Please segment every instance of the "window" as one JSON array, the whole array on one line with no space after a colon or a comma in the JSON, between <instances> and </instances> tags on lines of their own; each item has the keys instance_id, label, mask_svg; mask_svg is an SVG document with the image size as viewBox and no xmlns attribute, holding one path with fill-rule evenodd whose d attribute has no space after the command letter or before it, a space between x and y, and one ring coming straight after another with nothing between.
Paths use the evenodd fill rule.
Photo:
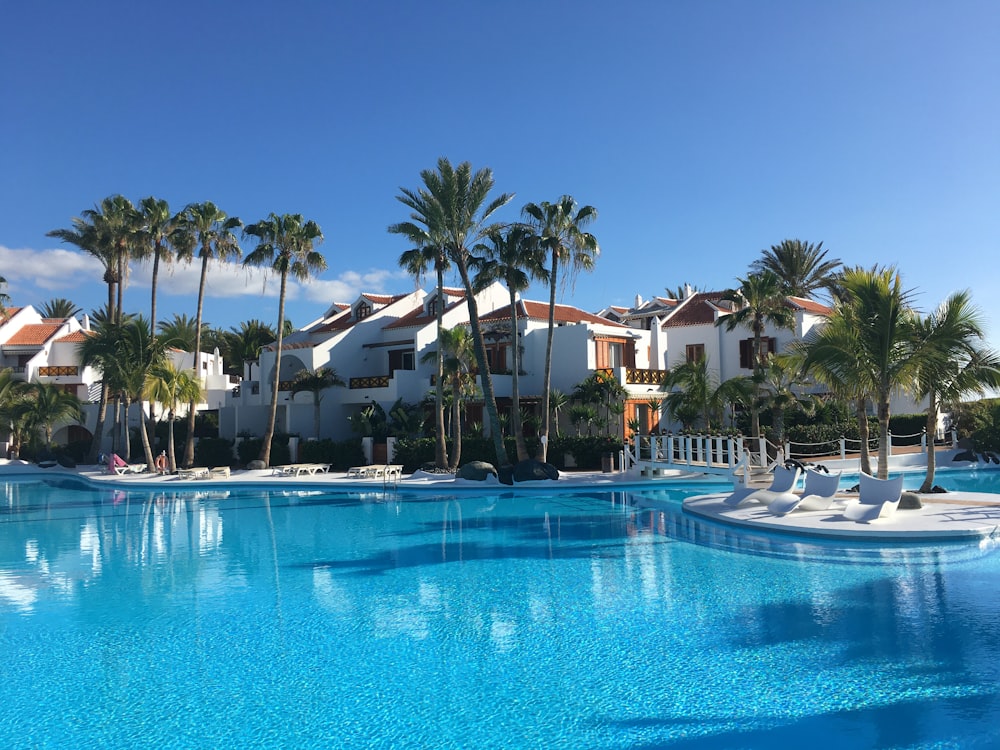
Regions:
<instances>
[{"instance_id":1,"label":"window","mask_svg":"<svg viewBox=\"0 0 1000 750\"><path fill-rule=\"evenodd\" d=\"M685 350L686 362L691 363L696 363L702 360L705 356L705 344L691 344L687 345Z\"/></svg>"},{"instance_id":2,"label":"window","mask_svg":"<svg viewBox=\"0 0 1000 750\"><path fill-rule=\"evenodd\" d=\"M388 352L390 375L397 370L415 370L415 362L414 351L411 349L392 350Z\"/></svg>"},{"instance_id":3,"label":"window","mask_svg":"<svg viewBox=\"0 0 1000 750\"><path fill-rule=\"evenodd\" d=\"M433 317L437 315L438 298L434 295L429 301L427 305L427 315Z\"/></svg>"},{"instance_id":4,"label":"window","mask_svg":"<svg viewBox=\"0 0 1000 750\"><path fill-rule=\"evenodd\" d=\"M634 341L622 339L596 338L595 342L596 346L596 369L602 369L624 367L635 367L635 350Z\"/></svg>"},{"instance_id":5,"label":"window","mask_svg":"<svg viewBox=\"0 0 1000 750\"><path fill-rule=\"evenodd\" d=\"M497 374L503 374L507 371L506 355L508 346L505 344L490 344L485 346L487 361L490 372Z\"/></svg>"},{"instance_id":6,"label":"window","mask_svg":"<svg viewBox=\"0 0 1000 750\"><path fill-rule=\"evenodd\" d=\"M360 320L365 318L371 315L372 311L371 305L366 302L362 302L355 308L355 315L356 319Z\"/></svg>"},{"instance_id":7,"label":"window","mask_svg":"<svg viewBox=\"0 0 1000 750\"><path fill-rule=\"evenodd\" d=\"M753 338L740 340L740 367L743 369L753 369ZM768 356L776 352L776 339L769 337L762 337L760 341L760 362L767 360Z\"/></svg>"}]
</instances>

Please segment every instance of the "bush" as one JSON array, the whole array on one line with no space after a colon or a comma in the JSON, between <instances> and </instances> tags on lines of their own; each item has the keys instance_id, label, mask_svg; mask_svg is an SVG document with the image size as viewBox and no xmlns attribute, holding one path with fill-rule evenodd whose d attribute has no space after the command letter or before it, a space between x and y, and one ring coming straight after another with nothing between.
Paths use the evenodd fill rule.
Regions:
<instances>
[{"instance_id":1,"label":"bush","mask_svg":"<svg viewBox=\"0 0 1000 750\"><path fill-rule=\"evenodd\" d=\"M894 437L893 442L894 446L909 445L917 445L921 443L922 434L927 422L927 414L890 415L889 428L893 435L906 436L902 439Z\"/></svg>"},{"instance_id":2,"label":"bush","mask_svg":"<svg viewBox=\"0 0 1000 750\"><path fill-rule=\"evenodd\" d=\"M198 440L195 447L195 465L212 467L221 466L232 466L235 461L233 450L233 441L220 438L210 438L206 437Z\"/></svg>"},{"instance_id":3,"label":"bush","mask_svg":"<svg viewBox=\"0 0 1000 750\"><path fill-rule=\"evenodd\" d=\"M327 439L299 442L299 456L301 461L305 463L328 463L333 471L345 471L351 467L360 465L365 462L361 438L353 438L343 441L335 441Z\"/></svg>"},{"instance_id":4,"label":"bush","mask_svg":"<svg viewBox=\"0 0 1000 750\"><path fill-rule=\"evenodd\" d=\"M272 439L270 455L270 466L281 465L290 463L290 452L288 444L289 435L275 434ZM237 448L237 453L240 465L245 466L252 461L257 460L263 444L263 438L255 437L244 439Z\"/></svg>"}]
</instances>

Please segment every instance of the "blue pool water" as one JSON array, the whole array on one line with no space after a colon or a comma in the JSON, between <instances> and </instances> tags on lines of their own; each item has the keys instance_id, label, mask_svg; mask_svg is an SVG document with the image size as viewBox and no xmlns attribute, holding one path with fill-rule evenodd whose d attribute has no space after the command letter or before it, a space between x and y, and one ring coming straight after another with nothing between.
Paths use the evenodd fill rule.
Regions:
<instances>
[{"instance_id":1,"label":"blue pool water","mask_svg":"<svg viewBox=\"0 0 1000 750\"><path fill-rule=\"evenodd\" d=\"M680 499L707 491L705 483L616 492L583 491L531 496L360 495L321 491L290 493L254 488L187 494L92 489L75 480L46 483L24 480L1 483L0 540L0 748L142 747L148 748L295 747L338 748L754 748L794 746L850 748L1000 747L1000 557L990 543L929 546L855 546L739 533L682 515Z\"/></svg>"}]
</instances>

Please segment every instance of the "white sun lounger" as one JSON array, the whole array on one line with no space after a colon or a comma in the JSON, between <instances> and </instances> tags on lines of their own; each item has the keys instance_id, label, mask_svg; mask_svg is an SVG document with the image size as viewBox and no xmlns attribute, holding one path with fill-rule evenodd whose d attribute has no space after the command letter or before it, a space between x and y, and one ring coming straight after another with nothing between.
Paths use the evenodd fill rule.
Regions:
<instances>
[{"instance_id":1,"label":"white sun lounger","mask_svg":"<svg viewBox=\"0 0 1000 750\"><path fill-rule=\"evenodd\" d=\"M888 518L894 514L901 499L903 479L902 475L893 479L881 480L862 473L859 478L859 495L857 499L849 502L844 510L843 517L861 523L867 523Z\"/></svg>"},{"instance_id":2,"label":"white sun lounger","mask_svg":"<svg viewBox=\"0 0 1000 750\"><path fill-rule=\"evenodd\" d=\"M803 493L788 492L775 497L768 505L768 511L776 515L784 515L795 510L805 511L828 510L836 498L836 494L841 476L841 472L831 473L825 473L810 469L806 472Z\"/></svg>"},{"instance_id":3,"label":"white sun lounger","mask_svg":"<svg viewBox=\"0 0 1000 750\"><path fill-rule=\"evenodd\" d=\"M177 477L182 480L205 479L210 478L210 470L206 467L192 467L190 468L179 468L177 471Z\"/></svg>"},{"instance_id":4,"label":"white sun lounger","mask_svg":"<svg viewBox=\"0 0 1000 750\"><path fill-rule=\"evenodd\" d=\"M792 491L796 485L801 473L800 468L788 469L782 466L776 466L773 471L772 484L766 489L759 489L741 488L737 489L723 501L728 507L738 507L749 502L756 502L768 505L778 496Z\"/></svg>"}]
</instances>

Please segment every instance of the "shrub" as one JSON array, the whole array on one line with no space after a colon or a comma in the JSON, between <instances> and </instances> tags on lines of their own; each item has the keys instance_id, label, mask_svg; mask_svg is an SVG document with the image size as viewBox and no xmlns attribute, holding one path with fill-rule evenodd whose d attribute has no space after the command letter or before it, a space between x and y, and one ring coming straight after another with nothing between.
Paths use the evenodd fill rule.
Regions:
<instances>
[{"instance_id":1,"label":"shrub","mask_svg":"<svg viewBox=\"0 0 1000 750\"><path fill-rule=\"evenodd\" d=\"M288 444L289 435L275 434L272 439L270 458L270 465L281 465L290 463L290 452ZM258 437L244 439L237 448L237 453L240 465L245 466L252 461L257 460L263 444L263 438Z\"/></svg>"},{"instance_id":2,"label":"shrub","mask_svg":"<svg viewBox=\"0 0 1000 750\"><path fill-rule=\"evenodd\" d=\"M364 463L364 457L361 438L354 438L343 441L335 441L328 439L304 441L299 444L299 456L301 461L305 463L326 463L335 471L345 471L350 468Z\"/></svg>"},{"instance_id":3,"label":"shrub","mask_svg":"<svg viewBox=\"0 0 1000 750\"><path fill-rule=\"evenodd\" d=\"M233 441L221 438L210 438L206 437L198 440L195 447L195 464L199 466L207 466L211 467L222 466L230 466L234 465Z\"/></svg>"}]
</instances>

